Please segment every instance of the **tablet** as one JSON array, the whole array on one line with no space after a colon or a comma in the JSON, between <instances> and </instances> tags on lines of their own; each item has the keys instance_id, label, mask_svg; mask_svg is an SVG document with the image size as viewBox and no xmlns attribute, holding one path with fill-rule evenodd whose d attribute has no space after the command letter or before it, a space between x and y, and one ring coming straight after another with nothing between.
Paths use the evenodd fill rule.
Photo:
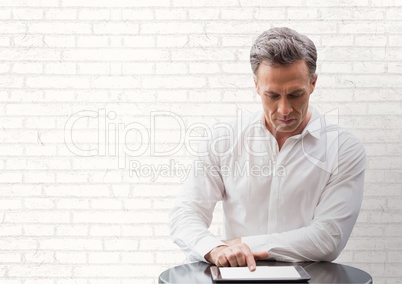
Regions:
<instances>
[{"instance_id":1,"label":"tablet","mask_svg":"<svg viewBox=\"0 0 402 284\"><path fill-rule=\"evenodd\" d=\"M248 267L220 267L212 266L210 268L212 280L219 283L226 282L278 282L306 282L311 279L310 275L300 266L257 266L255 271L250 271Z\"/></svg>"}]
</instances>

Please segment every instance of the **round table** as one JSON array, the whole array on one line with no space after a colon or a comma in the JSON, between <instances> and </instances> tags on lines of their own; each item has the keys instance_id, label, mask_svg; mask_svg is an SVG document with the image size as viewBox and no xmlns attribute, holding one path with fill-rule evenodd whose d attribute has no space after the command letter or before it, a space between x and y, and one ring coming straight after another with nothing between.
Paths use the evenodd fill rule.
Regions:
<instances>
[{"instance_id":1,"label":"round table","mask_svg":"<svg viewBox=\"0 0 402 284\"><path fill-rule=\"evenodd\" d=\"M315 283L363 283L372 284L372 277L364 271L350 266L336 263L324 262L307 262L293 263L269 261L258 261L256 265L271 266L294 266L299 265L303 267L311 277L308 283L312 284ZM203 262L195 262L174 267L162 272L159 277L159 283L213 283L210 272L210 264Z\"/></svg>"}]
</instances>

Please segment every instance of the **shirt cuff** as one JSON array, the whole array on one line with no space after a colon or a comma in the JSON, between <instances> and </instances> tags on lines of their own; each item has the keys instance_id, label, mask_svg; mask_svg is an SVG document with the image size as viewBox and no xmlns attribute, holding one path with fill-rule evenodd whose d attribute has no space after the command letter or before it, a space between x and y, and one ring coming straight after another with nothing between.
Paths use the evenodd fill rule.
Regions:
<instances>
[{"instance_id":1,"label":"shirt cuff","mask_svg":"<svg viewBox=\"0 0 402 284\"><path fill-rule=\"evenodd\" d=\"M205 261L205 255L213 249L218 246L226 245L225 243L219 240L212 236L207 236L198 241L193 250L193 251L199 255L199 257Z\"/></svg>"}]
</instances>

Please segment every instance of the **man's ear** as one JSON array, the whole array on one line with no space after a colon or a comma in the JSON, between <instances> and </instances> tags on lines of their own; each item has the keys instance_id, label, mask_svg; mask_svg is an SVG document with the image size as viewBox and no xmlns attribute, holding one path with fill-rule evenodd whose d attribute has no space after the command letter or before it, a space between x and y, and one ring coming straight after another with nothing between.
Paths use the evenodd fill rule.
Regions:
<instances>
[{"instance_id":1,"label":"man's ear","mask_svg":"<svg viewBox=\"0 0 402 284\"><path fill-rule=\"evenodd\" d=\"M311 83L312 88L311 92L313 92L315 88L318 76L317 73L315 73L313 79Z\"/></svg>"},{"instance_id":2,"label":"man's ear","mask_svg":"<svg viewBox=\"0 0 402 284\"><path fill-rule=\"evenodd\" d=\"M255 87L257 94L259 94L258 90L258 86L257 81L255 75L254 77L254 81Z\"/></svg>"}]
</instances>

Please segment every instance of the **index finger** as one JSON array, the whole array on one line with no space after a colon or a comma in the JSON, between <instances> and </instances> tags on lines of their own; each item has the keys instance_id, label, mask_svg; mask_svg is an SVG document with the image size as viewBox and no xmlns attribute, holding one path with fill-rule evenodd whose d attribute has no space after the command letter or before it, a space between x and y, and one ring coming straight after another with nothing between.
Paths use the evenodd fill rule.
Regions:
<instances>
[{"instance_id":1,"label":"index finger","mask_svg":"<svg viewBox=\"0 0 402 284\"><path fill-rule=\"evenodd\" d=\"M248 246L244 244L242 247L242 250L245 256L246 262L248 267L250 271L255 271L256 267L256 262L254 258L254 256L251 251L249 247Z\"/></svg>"}]
</instances>

